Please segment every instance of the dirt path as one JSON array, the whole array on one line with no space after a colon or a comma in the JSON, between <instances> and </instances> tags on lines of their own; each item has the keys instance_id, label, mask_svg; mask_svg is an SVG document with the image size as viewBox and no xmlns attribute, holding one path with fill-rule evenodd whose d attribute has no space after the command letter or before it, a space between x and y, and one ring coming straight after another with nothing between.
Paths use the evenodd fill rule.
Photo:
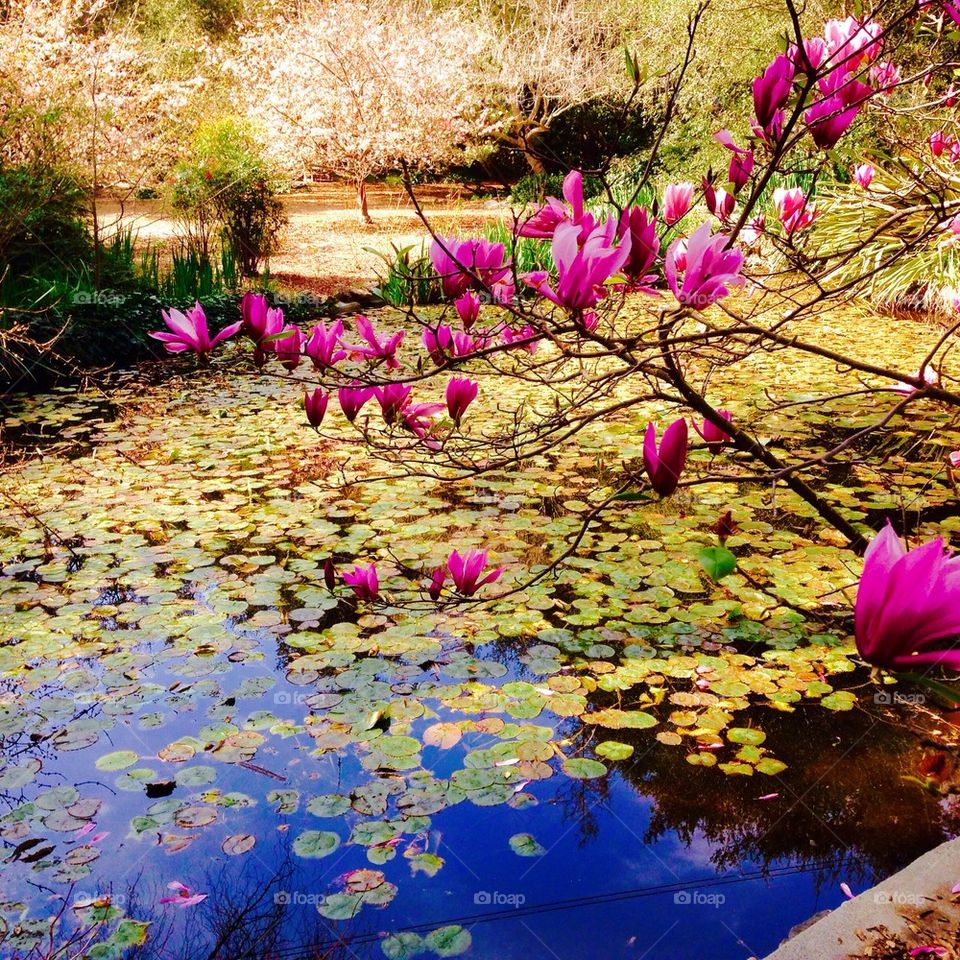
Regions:
<instances>
[{"instance_id":1,"label":"dirt path","mask_svg":"<svg viewBox=\"0 0 960 960\"><path fill-rule=\"evenodd\" d=\"M373 225L360 224L352 190L340 183L325 183L283 198L289 222L279 253L270 260L271 276L287 284L325 295L372 281L382 264L377 252L388 253L392 246L420 245L427 234L404 190L379 184L371 185L367 193ZM418 188L417 197L437 232L471 233L508 212L504 201L475 198L463 186L432 185ZM102 226L108 233L121 225L136 231L138 246L156 245L166 248L177 241L178 225L164 201L152 200L123 204L107 201L101 203L100 216Z\"/></svg>"}]
</instances>

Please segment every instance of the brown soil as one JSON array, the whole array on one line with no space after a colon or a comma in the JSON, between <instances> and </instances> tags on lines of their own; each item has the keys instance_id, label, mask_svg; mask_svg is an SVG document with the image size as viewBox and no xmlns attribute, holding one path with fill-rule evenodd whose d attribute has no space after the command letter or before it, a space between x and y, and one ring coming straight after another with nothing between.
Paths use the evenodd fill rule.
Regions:
<instances>
[{"instance_id":1,"label":"brown soil","mask_svg":"<svg viewBox=\"0 0 960 960\"><path fill-rule=\"evenodd\" d=\"M368 202L373 224L360 223L354 191L342 183L322 183L283 198L289 221L279 252L271 259L270 276L288 286L326 296L354 287L370 285L384 263L378 254L389 254L392 247L414 246L417 250L428 234L405 190L376 183L368 187ZM416 189L416 197L435 232L465 234L478 232L484 224L509 212L503 201L479 198L462 185L429 185ZM140 247L150 244L168 249L177 242L178 224L162 200L125 203L106 201L100 203L100 220L107 233L119 224L136 230Z\"/></svg>"}]
</instances>

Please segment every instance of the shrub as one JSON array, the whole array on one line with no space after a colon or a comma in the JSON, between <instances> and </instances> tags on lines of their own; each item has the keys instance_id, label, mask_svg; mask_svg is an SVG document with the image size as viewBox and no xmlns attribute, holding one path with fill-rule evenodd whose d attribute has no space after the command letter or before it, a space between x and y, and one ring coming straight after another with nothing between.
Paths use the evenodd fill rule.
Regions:
<instances>
[{"instance_id":1,"label":"shrub","mask_svg":"<svg viewBox=\"0 0 960 960\"><path fill-rule=\"evenodd\" d=\"M172 199L174 207L184 215L188 245L201 259L212 263L212 248L217 241L229 248L242 275L254 276L276 248L286 220L281 201L277 195L280 183L264 156L247 123L228 116L202 125L195 136L191 149L191 158L176 167Z\"/></svg>"}]
</instances>

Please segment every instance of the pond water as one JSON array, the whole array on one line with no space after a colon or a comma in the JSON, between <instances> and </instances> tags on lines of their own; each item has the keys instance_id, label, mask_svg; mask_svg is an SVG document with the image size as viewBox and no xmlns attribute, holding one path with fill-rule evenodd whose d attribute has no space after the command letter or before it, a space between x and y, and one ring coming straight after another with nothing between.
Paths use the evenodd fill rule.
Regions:
<instances>
[{"instance_id":1,"label":"pond water","mask_svg":"<svg viewBox=\"0 0 960 960\"><path fill-rule=\"evenodd\" d=\"M729 542L754 582L734 574L721 586L707 584L694 558L727 494L706 485L670 504L625 505L588 534L576 559L546 580L498 601L578 528L598 482L598 451L613 440L621 458L639 453L637 424L626 420L554 458L531 461L521 477L488 476L452 486L406 477L367 483L385 469L345 431L319 440L302 426L296 384L224 370L155 382L129 375L93 391L66 390L15 402L7 412L8 465L0 511L0 832L7 858L0 879L2 949L25 956L65 903L55 938L79 943L69 955L189 958L303 957L744 958L770 952L795 924L842 902L841 882L860 890L958 832L960 810L932 776L943 756L921 746L850 657L849 624L824 598L854 579L801 505L752 491L735 502L741 533ZM418 571L431 569L453 546L485 546L508 570L485 604L437 610L417 599ZM325 559L377 559L390 605L366 608L323 586ZM766 571L791 604L813 603L810 618L775 603L755 582ZM883 509L880 484L862 509ZM851 400L848 416L870 416Z\"/></svg>"}]
</instances>

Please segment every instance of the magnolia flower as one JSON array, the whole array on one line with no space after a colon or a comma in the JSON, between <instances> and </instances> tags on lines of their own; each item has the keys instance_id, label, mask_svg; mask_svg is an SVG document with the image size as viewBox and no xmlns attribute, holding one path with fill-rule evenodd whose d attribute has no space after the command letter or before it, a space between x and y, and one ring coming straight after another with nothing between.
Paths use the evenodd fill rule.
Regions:
<instances>
[{"instance_id":1,"label":"magnolia flower","mask_svg":"<svg viewBox=\"0 0 960 960\"><path fill-rule=\"evenodd\" d=\"M399 361L396 356L397 349L405 334L404 330L399 331L385 341L381 341L377 336L369 319L362 315L356 315L355 320L358 334L366 341L366 345L354 345L343 343L344 346L356 355L379 360L386 360L386 367L393 370L399 366Z\"/></svg>"},{"instance_id":2,"label":"magnolia flower","mask_svg":"<svg viewBox=\"0 0 960 960\"><path fill-rule=\"evenodd\" d=\"M900 83L901 77L900 70L896 65L886 62L878 63L871 66L869 73L870 81L882 96L889 96L895 87Z\"/></svg>"},{"instance_id":3,"label":"magnolia flower","mask_svg":"<svg viewBox=\"0 0 960 960\"><path fill-rule=\"evenodd\" d=\"M338 348L343 332L343 321L337 320L328 329L326 323L322 322L314 326L305 345L305 352L318 370L332 367L338 362L346 357L346 352Z\"/></svg>"},{"instance_id":4,"label":"magnolia flower","mask_svg":"<svg viewBox=\"0 0 960 960\"><path fill-rule=\"evenodd\" d=\"M448 413L458 427L467 408L478 395L478 384L470 379L454 377L448 382L445 395Z\"/></svg>"},{"instance_id":5,"label":"magnolia flower","mask_svg":"<svg viewBox=\"0 0 960 960\"><path fill-rule=\"evenodd\" d=\"M504 259L505 249L504 244L492 242L482 238L465 240L437 237L432 243L430 249L431 262L440 279L444 295L454 301L468 289L489 290L499 302L504 302L512 297L514 291L510 275L510 261Z\"/></svg>"},{"instance_id":6,"label":"magnolia flower","mask_svg":"<svg viewBox=\"0 0 960 960\"><path fill-rule=\"evenodd\" d=\"M863 163L854 168L852 175L853 179L859 186L865 190L869 189L875 175L875 170L873 166L868 163Z\"/></svg>"},{"instance_id":7,"label":"magnolia flower","mask_svg":"<svg viewBox=\"0 0 960 960\"><path fill-rule=\"evenodd\" d=\"M916 666L938 664L960 670L960 649L930 649L935 644L960 637L960 558L945 553L943 540L939 538L907 551L889 523L871 542L866 551L863 571L858 587L855 608L855 634L858 651L869 664L889 669L910 669Z\"/></svg>"},{"instance_id":8,"label":"magnolia flower","mask_svg":"<svg viewBox=\"0 0 960 960\"><path fill-rule=\"evenodd\" d=\"M457 590L462 595L471 596L482 586L496 581L507 567L501 566L481 577L487 564L487 551L480 551L473 549L468 549L461 555L456 549L451 553L447 562L447 568L453 580Z\"/></svg>"},{"instance_id":9,"label":"magnolia flower","mask_svg":"<svg viewBox=\"0 0 960 960\"><path fill-rule=\"evenodd\" d=\"M824 81L820 82L824 96L813 104L804 114L804 120L817 146L822 149L832 149L854 121L864 103L872 93L871 87L858 81L841 78L844 82L834 89L828 87L824 90Z\"/></svg>"},{"instance_id":10,"label":"magnolia flower","mask_svg":"<svg viewBox=\"0 0 960 960\"><path fill-rule=\"evenodd\" d=\"M241 302L241 311L243 332L258 344L266 337L280 332L284 325L282 310L270 308L265 295L248 292L243 295Z\"/></svg>"},{"instance_id":11,"label":"magnolia flower","mask_svg":"<svg viewBox=\"0 0 960 960\"><path fill-rule=\"evenodd\" d=\"M621 269L633 288L641 288L657 278L649 272L660 253L660 243L657 233L657 221L645 207L636 206L623 211L618 226L618 237L630 236L629 253Z\"/></svg>"},{"instance_id":12,"label":"magnolia flower","mask_svg":"<svg viewBox=\"0 0 960 960\"><path fill-rule=\"evenodd\" d=\"M469 331L478 318L481 305L481 301L478 295L472 290L468 290L459 298L454 303L455 308L462 323L465 330Z\"/></svg>"},{"instance_id":13,"label":"magnolia flower","mask_svg":"<svg viewBox=\"0 0 960 960\"><path fill-rule=\"evenodd\" d=\"M709 420L704 419L702 427L694 421L694 428L707 445L711 453L717 454L732 438L729 434ZM718 415L726 421L732 421L732 415L729 411L721 409L717 411Z\"/></svg>"},{"instance_id":14,"label":"magnolia flower","mask_svg":"<svg viewBox=\"0 0 960 960\"><path fill-rule=\"evenodd\" d=\"M787 56L781 54L774 59L761 76L754 79L752 88L756 121L756 133L764 139L777 139L780 134L783 116L782 109L791 93L794 75L794 68Z\"/></svg>"},{"instance_id":15,"label":"magnolia flower","mask_svg":"<svg viewBox=\"0 0 960 960\"><path fill-rule=\"evenodd\" d=\"M727 221L735 208L737 199L723 188L715 189L708 181L704 179L704 196L709 212L723 222Z\"/></svg>"},{"instance_id":16,"label":"magnolia flower","mask_svg":"<svg viewBox=\"0 0 960 960\"><path fill-rule=\"evenodd\" d=\"M734 192L738 192L746 183L752 173L755 164L753 152L745 148L740 147L734 142L730 133L726 130L720 130L715 136L716 140L732 152L728 173L728 178L733 187Z\"/></svg>"},{"instance_id":17,"label":"magnolia flower","mask_svg":"<svg viewBox=\"0 0 960 960\"><path fill-rule=\"evenodd\" d=\"M940 157L948 143L947 138L942 130L936 130L928 137L928 144L932 154L936 157Z\"/></svg>"},{"instance_id":18,"label":"magnolia flower","mask_svg":"<svg viewBox=\"0 0 960 960\"><path fill-rule=\"evenodd\" d=\"M419 438L427 441L426 445L431 449L439 449L440 443L432 438L436 432L438 415L444 410L444 403L406 403L400 408L399 413L403 426Z\"/></svg>"},{"instance_id":19,"label":"magnolia flower","mask_svg":"<svg viewBox=\"0 0 960 960\"><path fill-rule=\"evenodd\" d=\"M305 392L304 397L304 405L307 418L310 425L316 429L321 425L325 416L330 397L328 393L319 388L309 392Z\"/></svg>"},{"instance_id":20,"label":"magnolia flower","mask_svg":"<svg viewBox=\"0 0 960 960\"><path fill-rule=\"evenodd\" d=\"M177 892L174 896L163 897L159 899L159 903L164 904L171 903L182 909L198 904L207 898L207 894L200 894L193 892L185 885L177 881L168 882L167 888Z\"/></svg>"},{"instance_id":21,"label":"magnolia flower","mask_svg":"<svg viewBox=\"0 0 960 960\"><path fill-rule=\"evenodd\" d=\"M374 396L374 388L354 386L338 388L338 401L347 420L352 423L355 419L366 402Z\"/></svg>"},{"instance_id":22,"label":"magnolia flower","mask_svg":"<svg viewBox=\"0 0 960 960\"><path fill-rule=\"evenodd\" d=\"M643 456L645 468L652 487L661 497L671 496L677 488L686 460L688 445L688 429L685 419L681 418L672 423L666 430L658 449L656 428L652 422L647 425L644 441Z\"/></svg>"},{"instance_id":23,"label":"magnolia flower","mask_svg":"<svg viewBox=\"0 0 960 960\"><path fill-rule=\"evenodd\" d=\"M277 337L268 344L281 363L287 370L292 371L300 364L302 357L302 351L305 338L298 327L291 325L286 325Z\"/></svg>"},{"instance_id":24,"label":"magnolia flower","mask_svg":"<svg viewBox=\"0 0 960 960\"><path fill-rule=\"evenodd\" d=\"M520 227L517 232L518 236L539 239L552 239L557 226L565 222L580 224L584 217L583 177L579 171L573 170L565 177L562 190L564 198L569 206L565 206L562 201L554 197L548 197L546 203L535 211Z\"/></svg>"},{"instance_id":25,"label":"magnolia flower","mask_svg":"<svg viewBox=\"0 0 960 960\"><path fill-rule=\"evenodd\" d=\"M557 226L552 243L552 252L558 275L556 291L550 286L548 273L537 271L524 275L523 280L542 296L573 313L593 308L607 294L603 284L625 264L631 248L630 234L625 235L618 246L614 245L615 222L611 219L607 223L597 226L580 244L580 228L571 222Z\"/></svg>"},{"instance_id":26,"label":"magnolia flower","mask_svg":"<svg viewBox=\"0 0 960 960\"><path fill-rule=\"evenodd\" d=\"M743 227L739 235L743 243L751 247L757 244L765 228L765 215L759 214Z\"/></svg>"},{"instance_id":27,"label":"magnolia flower","mask_svg":"<svg viewBox=\"0 0 960 960\"><path fill-rule=\"evenodd\" d=\"M728 246L729 238L722 233L711 237L710 223L705 223L693 233L686 243L682 284L677 278L680 241L675 241L668 251L665 263L665 275L669 286L679 303L700 309L729 294L729 286L741 286L744 280L738 275L743 263L743 252Z\"/></svg>"},{"instance_id":28,"label":"magnolia flower","mask_svg":"<svg viewBox=\"0 0 960 960\"><path fill-rule=\"evenodd\" d=\"M532 325L526 325L518 330L516 330L508 326L504 326L500 335L503 343L510 346L516 343L520 346L527 352L534 355L539 349L540 339L537 335L537 331Z\"/></svg>"},{"instance_id":29,"label":"magnolia flower","mask_svg":"<svg viewBox=\"0 0 960 960\"><path fill-rule=\"evenodd\" d=\"M234 335L242 327L242 320L227 326L211 339L209 333L207 319L201 306L198 301L193 307L188 309L185 314L173 308L161 311L164 321L171 332L163 331L150 332L149 336L164 343L165 349L170 353L192 351L200 355L208 354L221 342Z\"/></svg>"},{"instance_id":30,"label":"magnolia flower","mask_svg":"<svg viewBox=\"0 0 960 960\"><path fill-rule=\"evenodd\" d=\"M926 365L922 370L918 371L915 375L916 379L921 379L927 384L934 386L938 384L939 378L936 370ZM891 389L904 395L911 395L917 392L919 388L912 384L906 382L900 381Z\"/></svg>"},{"instance_id":31,"label":"magnolia flower","mask_svg":"<svg viewBox=\"0 0 960 960\"><path fill-rule=\"evenodd\" d=\"M436 568L433 572L427 590L429 597L435 601L439 600L446 578L446 568L441 566Z\"/></svg>"},{"instance_id":32,"label":"magnolia flower","mask_svg":"<svg viewBox=\"0 0 960 960\"><path fill-rule=\"evenodd\" d=\"M412 386L395 383L373 388L373 392L380 404L384 421L388 424L393 424L402 410L409 402Z\"/></svg>"},{"instance_id":33,"label":"magnolia flower","mask_svg":"<svg viewBox=\"0 0 960 960\"><path fill-rule=\"evenodd\" d=\"M673 225L685 216L690 208L695 184L688 182L668 185L664 192L663 201L663 217L666 225Z\"/></svg>"},{"instance_id":34,"label":"magnolia flower","mask_svg":"<svg viewBox=\"0 0 960 960\"><path fill-rule=\"evenodd\" d=\"M355 565L352 571L342 574L343 583L350 587L358 599L362 601L376 601L379 596L379 583L376 565L372 563L366 566Z\"/></svg>"},{"instance_id":35,"label":"magnolia flower","mask_svg":"<svg viewBox=\"0 0 960 960\"><path fill-rule=\"evenodd\" d=\"M792 188L778 188L774 191L773 198L778 217L788 236L808 228L819 215L818 211L809 203L806 195L802 189L798 187Z\"/></svg>"}]
</instances>

